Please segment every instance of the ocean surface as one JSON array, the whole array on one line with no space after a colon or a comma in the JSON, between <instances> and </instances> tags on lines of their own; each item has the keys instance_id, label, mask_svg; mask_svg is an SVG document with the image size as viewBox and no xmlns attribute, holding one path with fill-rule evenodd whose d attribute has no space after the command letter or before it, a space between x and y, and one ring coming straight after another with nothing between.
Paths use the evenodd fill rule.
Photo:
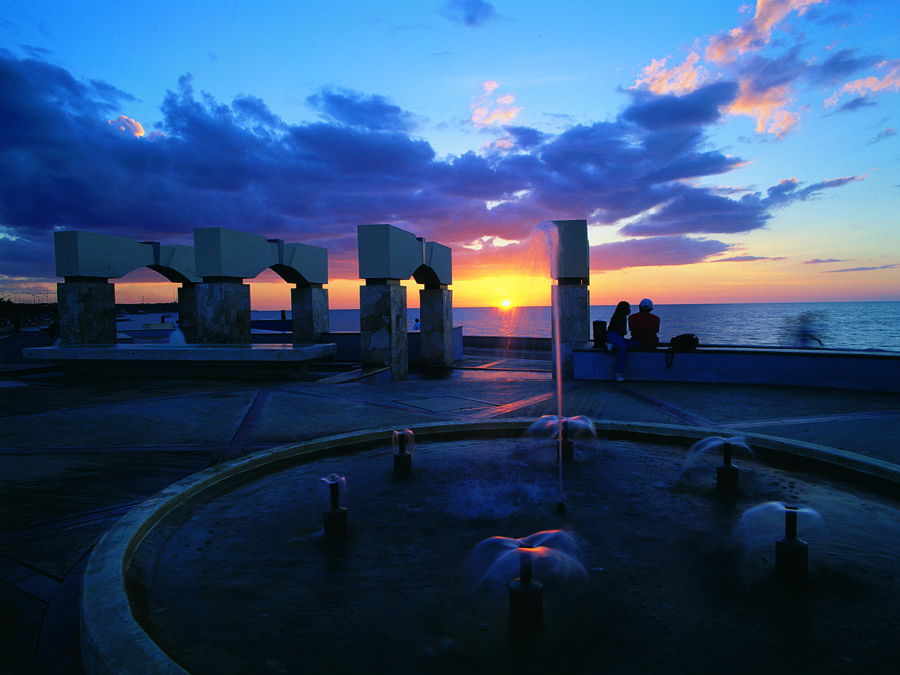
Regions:
<instances>
[{"instance_id":1,"label":"ocean surface","mask_svg":"<svg viewBox=\"0 0 900 675\"><path fill-rule=\"evenodd\" d=\"M900 301L879 302L763 303L658 305L653 312L661 318L660 337L663 342L678 334L692 333L698 336L702 344L714 345L785 346L822 347L826 348L900 351ZM454 326L463 326L464 336L551 337L550 307L526 307L511 309L453 307ZM330 313L331 331L359 331L359 312L355 309L332 309ZM608 321L613 312L614 306L591 306L591 319ZM255 319L280 319L280 311L255 311L251 312ZM419 309L409 308L408 313L409 330L413 330L414 321L419 315Z\"/></svg>"}]
</instances>

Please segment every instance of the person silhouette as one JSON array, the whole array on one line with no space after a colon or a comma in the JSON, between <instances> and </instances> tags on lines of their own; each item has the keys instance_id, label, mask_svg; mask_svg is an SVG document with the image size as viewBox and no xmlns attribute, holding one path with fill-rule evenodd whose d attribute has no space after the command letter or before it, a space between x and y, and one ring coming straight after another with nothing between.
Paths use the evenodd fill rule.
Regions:
<instances>
[{"instance_id":1,"label":"person silhouette","mask_svg":"<svg viewBox=\"0 0 900 675\"><path fill-rule=\"evenodd\" d=\"M631 305L626 301L619 301L609 322L606 337L607 344L611 345L611 349L615 354L615 375L616 381L621 382L625 381L624 371L627 361L628 349L641 345L638 340L625 338L628 331L628 317L631 312Z\"/></svg>"}]
</instances>

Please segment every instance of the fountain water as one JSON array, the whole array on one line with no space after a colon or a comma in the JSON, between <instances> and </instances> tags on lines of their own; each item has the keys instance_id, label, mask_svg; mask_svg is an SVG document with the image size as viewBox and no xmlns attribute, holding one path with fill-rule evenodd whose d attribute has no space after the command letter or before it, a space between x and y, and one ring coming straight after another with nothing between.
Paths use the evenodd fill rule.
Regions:
<instances>
[{"instance_id":1,"label":"fountain water","mask_svg":"<svg viewBox=\"0 0 900 675\"><path fill-rule=\"evenodd\" d=\"M824 521L818 512L813 508L788 505L778 500L761 504L747 510L742 515L741 522L745 535L745 541L750 548L763 545L770 546L775 541L775 568L780 579L793 583L801 583L806 580L808 572L808 543L798 537L799 526L802 522L802 530L807 536L821 529ZM777 537L783 531L783 537Z\"/></svg>"},{"instance_id":2,"label":"fountain water","mask_svg":"<svg viewBox=\"0 0 900 675\"><path fill-rule=\"evenodd\" d=\"M752 452L744 437L740 436L725 438L714 436L695 442L689 449L688 457L681 473L682 475L694 466L703 454L721 449L723 457L723 464L716 467L717 487L720 491L733 494L737 491L739 470L732 462L733 450L739 450L751 456Z\"/></svg>"},{"instance_id":3,"label":"fountain water","mask_svg":"<svg viewBox=\"0 0 900 675\"><path fill-rule=\"evenodd\" d=\"M578 558L578 548L575 538L564 530L542 531L520 539L495 536L481 541L468 556L464 564L462 575L470 594L477 589L501 583L509 586L509 613L512 627L519 632L533 632L541 627L543 620L543 584L533 578L535 573L541 578L557 582L570 582L574 579L584 580L587 576Z\"/></svg>"}]
</instances>

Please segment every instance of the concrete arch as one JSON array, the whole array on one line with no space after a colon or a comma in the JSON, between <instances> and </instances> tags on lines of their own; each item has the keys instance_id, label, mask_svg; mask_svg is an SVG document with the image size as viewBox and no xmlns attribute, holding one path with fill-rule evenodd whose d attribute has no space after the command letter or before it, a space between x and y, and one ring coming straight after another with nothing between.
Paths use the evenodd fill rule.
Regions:
<instances>
[{"instance_id":1,"label":"concrete arch","mask_svg":"<svg viewBox=\"0 0 900 675\"><path fill-rule=\"evenodd\" d=\"M452 292L448 287L452 282L452 268L451 249L388 224L358 225L358 248L359 274L366 284L360 288L360 313L362 366L390 366L393 380L407 380L409 356L408 351L406 289L399 282L412 278L426 288L420 289L420 360L423 365L449 368L453 363L453 345Z\"/></svg>"},{"instance_id":2,"label":"concrete arch","mask_svg":"<svg viewBox=\"0 0 900 675\"><path fill-rule=\"evenodd\" d=\"M189 342L239 344L251 342L249 287L242 282L270 267L284 280L297 286L291 290L294 344L317 342L329 329L327 291L324 287L328 280L326 249L223 228L199 228L194 231L194 246L162 245L158 242L141 242L125 237L80 231L55 232L56 273L65 280L58 285L61 344L111 344L116 342L114 285L108 282L146 266L170 281L182 284L178 296L181 325Z\"/></svg>"}]
</instances>

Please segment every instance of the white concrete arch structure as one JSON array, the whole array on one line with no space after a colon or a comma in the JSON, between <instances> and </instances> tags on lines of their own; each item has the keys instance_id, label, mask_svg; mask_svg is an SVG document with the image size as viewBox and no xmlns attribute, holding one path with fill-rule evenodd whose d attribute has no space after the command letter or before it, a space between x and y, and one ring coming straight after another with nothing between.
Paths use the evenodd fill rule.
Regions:
<instances>
[{"instance_id":1,"label":"white concrete arch structure","mask_svg":"<svg viewBox=\"0 0 900 675\"><path fill-rule=\"evenodd\" d=\"M255 277L270 267L284 280L295 285L291 292L293 337L294 344L317 343L329 329L328 293L324 286L328 282L327 249L298 243L287 243L279 239L268 239L264 236L220 227L194 229L194 245L197 274L203 279L196 287L195 308L197 343L239 344L250 342L250 291L244 280Z\"/></svg>"},{"instance_id":2,"label":"white concrete arch structure","mask_svg":"<svg viewBox=\"0 0 900 675\"><path fill-rule=\"evenodd\" d=\"M81 231L59 231L54 233L56 275L65 280L57 285L61 345L98 344L114 344L116 340L114 285L108 280L122 277L135 270L145 267L152 269L171 281L189 285L201 280L195 275L193 249L187 246L164 246L156 242L142 242L124 237Z\"/></svg>"},{"instance_id":3,"label":"white concrete arch structure","mask_svg":"<svg viewBox=\"0 0 900 675\"><path fill-rule=\"evenodd\" d=\"M423 238L389 224L358 225L358 245L359 275L366 283L360 289L361 357L363 367L390 366L392 380L405 380L408 376L407 304L406 290L399 282L412 278L424 287L420 290L420 310L421 364L434 367L450 367L453 363L453 343L452 292L448 289L452 281L452 256L450 248Z\"/></svg>"},{"instance_id":4,"label":"white concrete arch structure","mask_svg":"<svg viewBox=\"0 0 900 675\"><path fill-rule=\"evenodd\" d=\"M250 289L243 282L270 267L287 282L296 285L292 291L293 343L301 344L318 342L323 334L328 332L327 259L326 249L223 228L197 228L194 232L194 246L162 245L158 242L140 242L131 238L81 231L55 232L56 273L65 280L58 284L61 345L112 344L116 342L114 285L108 282L143 267L154 270L170 281L183 284L178 292L180 323L189 343L250 344Z\"/></svg>"}]
</instances>

